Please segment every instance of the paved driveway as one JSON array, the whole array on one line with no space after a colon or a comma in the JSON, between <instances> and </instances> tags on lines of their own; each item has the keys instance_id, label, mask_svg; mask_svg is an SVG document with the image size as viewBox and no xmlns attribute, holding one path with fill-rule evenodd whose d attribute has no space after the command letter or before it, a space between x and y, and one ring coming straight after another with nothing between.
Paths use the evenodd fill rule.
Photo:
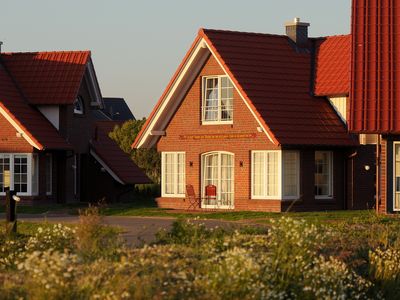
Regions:
<instances>
[{"instance_id":1,"label":"paved driveway","mask_svg":"<svg viewBox=\"0 0 400 300\"><path fill-rule=\"evenodd\" d=\"M114 216L105 216L102 222L106 225L122 227L123 231L122 235L129 245L139 245L143 243L148 243L154 241L155 235L160 229L170 229L172 224L176 219L172 218L152 217L136 217ZM31 214L19 214L18 219L22 221L35 222L41 222L46 221L50 223L67 223L74 224L79 222L79 216L63 215L53 215ZM233 228L241 226L241 224L233 222L218 220L194 220L193 222L205 224L207 228L223 227L224 228ZM4 218L4 214L0 214L0 219Z\"/></svg>"}]
</instances>

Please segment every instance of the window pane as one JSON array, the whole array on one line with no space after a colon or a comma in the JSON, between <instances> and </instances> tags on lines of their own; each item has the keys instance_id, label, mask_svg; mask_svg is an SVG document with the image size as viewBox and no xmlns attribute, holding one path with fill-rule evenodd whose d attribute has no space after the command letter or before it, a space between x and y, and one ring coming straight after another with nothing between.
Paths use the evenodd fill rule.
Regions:
<instances>
[{"instance_id":1,"label":"window pane","mask_svg":"<svg viewBox=\"0 0 400 300\"><path fill-rule=\"evenodd\" d=\"M47 155L46 156L46 193L48 194L52 194L52 156L53 155L49 154Z\"/></svg>"},{"instance_id":2,"label":"window pane","mask_svg":"<svg viewBox=\"0 0 400 300\"><path fill-rule=\"evenodd\" d=\"M0 192L4 192L4 188L6 187L10 187L10 160L9 155L5 154L0 154Z\"/></svg>"},{"instance_id":3,"label":"window pane","mask_svg":"<svg viewBox=\"0 0 400 300\"><path fill-rule=\"evenodd\" d=\"M265 168L264 169L265 161L265 157L264 153L256 152L254 153L253 154L253 195L256 196L263 196L265 193L265 172L264 174Z\"/></svg>"},{"instance_id":4,"label":"window pane","mask_svg":"<svg viewBox=\"0 0 400 300\"><path fill-rule=\"evenodd\" d=\"M228 77L224 76L225 77L213 78L205 78L203 88L204 89L203 93L204 97L203 108L203 120L208 121L228 121L232 120L233 116L233 86L231 82Z\"/></svg>"},{"instance_id":5,"label":"window pane","mask_svg":"<svg viewBox=\"0 0 400 300\"><path fill-rule=\"evenodd\" d=\"M267 191L266 195L269 196L278 196L278 164L278 153L276 152L267 152L266 157L266 183Z\"/></svg>"},{"instance_id":6,"label":"window pane","mask_svg":"<svg viewBox=\"0 0 400 300\"><path fill-rule=\"evenodd\" d=\"M290 197L294 197L299 195L299 170L298 166L299 162L299 153L294 151L283 151L283 167L284 185L283 192L284 196Z\"/></svg>"},{"instance_id":7,"label":"window pane","mask_svg":"<svg viewBox=\"0 0 400 300\"><path fill-rule=\"evenodd\" d=\"M32 175L32 193L33 195L37 195L38 193L38 180L39 168L38 155L34 154L33 153L32 160L32 167L31 165L32 171L31 169Z\"/></svg>"},{"instance_id":8,"label":"window pane","mask_svg":"<svg viewBox=\"0 0 400 300\"><path fill-rule=\"evenodd\" d=\"M164 185L163 189L165 194L174 195L179 195L185 194L185 153L163 153L164 157L163 163L164 175L163 173L164 179Z\"/></svg>"},{"instance_id":9,"label":"window pane","mask_svg":"<svg viewBox=\"0 0 400 300\"><path fill-rule=\"evenodd\" d=\"M394 145L395 147L395 178L394 177L395 183L394 204L394 209L396 210L400 210L400 144L396 144Z\"/></svg>"},{"instance_id":10,"label":"window pane","mask_svg":"<svg viewBox=\"0 0 400 300\"><path fill-rule=\"evenodd\" d=\"M332 196L332 152L326 152L317 151L315 154L315 196L325 196L329 197Z\"/></svg>"}]
</instances>

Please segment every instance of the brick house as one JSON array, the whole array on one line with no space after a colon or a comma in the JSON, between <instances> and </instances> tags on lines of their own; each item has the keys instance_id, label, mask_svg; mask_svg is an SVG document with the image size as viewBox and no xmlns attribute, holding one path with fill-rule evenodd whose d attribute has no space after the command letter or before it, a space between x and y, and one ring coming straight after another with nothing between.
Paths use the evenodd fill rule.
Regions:
<instances>
[{"instance_id":1,"label":"brick house","mask_svg":"<svg viewBox=\"0 0 400 300\"><path fill-rule=\"evenodd\" d=\"M162 196L157 200L160 207L181 209L189 207L184 187L190 184L201 199L200 208L266 211L363 209L374 205L375 156L373 145L360 145L358 136L349 132L347 126L349 115L349 98L351 83L351 35L316 38L308 38L308 24L297 19L286 24L286 35L274 35L216 30L200 29L198 35L132 146L136 148L156 147L162 154ZM206 188L209 184L216 188L216 199L207 197Z\"/></svg>"},{"instance_id":2,"label":"brick house","mask_svg":"<svg viewBox=\"0 0 400 300\"><path fill-rule=\"evenodd\" d=\"M109 139L107 133L114 128L115 122L97 122L92 113L103 108L102 97L89 51L69 51L63 52L12 53L1 53L0 58L0 196L4 196L4 189L8 186L20 195L24 203L35 202L97 201L103 198L113 201L130 190L135 183L148 183L149 179L141 171L119 148L114 142Z\"/></svg>"}]
</instances>

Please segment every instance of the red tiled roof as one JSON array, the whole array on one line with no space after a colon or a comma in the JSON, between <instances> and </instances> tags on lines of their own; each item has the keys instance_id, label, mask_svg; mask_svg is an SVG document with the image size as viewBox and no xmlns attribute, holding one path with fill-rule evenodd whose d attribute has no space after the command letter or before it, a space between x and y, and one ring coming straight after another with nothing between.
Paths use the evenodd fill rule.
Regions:
<instances>
[{"instance_id":1,"label":"red tiled roof","mask_svg":"<svg viewBox=\"0 0 400 300\"><path fill-rule=\"evenodd\" d=\"M14 53L2 53L1 55L3 62L17 83L22 92L30 104L40 105L41 104L72 104L77 96L81 82L83 78L86 66L90 58L90 51L57 51L55 52Z\"/></svg>"},{"instance_id":2,"label":"red tiled roof","mask_svg":"<svg viewBox=\"0 0 400 300\"><path fill-rule=\"evenodd\" d=\"M353 2L353 13L352 28L353 44L352 71L351 104L349 126L350 131L369 133L400 133L400 82L399 78L400 62L399 56L400 42L400 1L386 0L358 0Z\"/></svg>"},{"instance_id":3,"label":"red tiled roof","mask_svg":"<svg viewBox=\"0 0 400 300\"><path fill-rule=\"evenodd\" d=\"M57 131L45 117L38 111L27 103L22 97L11 78L5 69L0 64L0 107L23 131L39 150L48 149L71 149L70 145L60 136Z\"/></svg>"},{"instance_id":4,"label":"red tiled roof","mask_svg":"<svg viewBox=\"0 0 400 300\"><path fill-rule=\"evenodd\" d=\"M349 95L350 90L351 68L351 35L347 35L343 36L333 36L324 38L320 38L315 41L315 72L314 93L319 96Z\"/></svg>"},{"instance_id":5,"label":"red tiled roof","mask_svg":"<svg viewBox=\"0 0 400 300\"><path fill-rule=\"evenodd\" d=\"M286 36L211 30L200 30L199 35L206 40L242 94L255 111L262 122L267 125L276 141L282 145L354 145L355 143L348 134L345 126L326 99L312 97L310 91L311 65L311 54L297 53Z\"/></svg>"},{"instance_id":6,"label":"red tiled roof","mask_svg":"<svg viewBox=\"0 0 400 300\"><path fill-rule=\"evenodd\" d=\"M100 121L96 123L97 129L97 139L92 142L92 147L95 152L100 158L112 171L121 180L126 184L142 184L151 183L151 181L137 165L131 160L127 154L122 151L116 143L112 139L108 137L108 133L111 132L118 123L113 121Z\"/></svg>"}]
</instances>

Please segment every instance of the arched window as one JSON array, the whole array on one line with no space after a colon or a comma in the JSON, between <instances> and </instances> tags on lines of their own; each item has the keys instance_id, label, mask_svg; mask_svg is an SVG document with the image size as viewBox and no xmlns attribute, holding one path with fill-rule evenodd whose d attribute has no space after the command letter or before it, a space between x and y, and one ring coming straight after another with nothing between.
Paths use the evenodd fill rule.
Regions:
<instances>
[{"instance_id":1,"label":"arched window","mask_svg":"<svg viewBox=\"0 0 400 300\"><path fill-rule=\"evenodd\" d=\"M74 104L74 114L78 114L80 115L84 114L84 107L83 100L81 96L78 96L75 101Z\"/></svg>"}]
</instances>

